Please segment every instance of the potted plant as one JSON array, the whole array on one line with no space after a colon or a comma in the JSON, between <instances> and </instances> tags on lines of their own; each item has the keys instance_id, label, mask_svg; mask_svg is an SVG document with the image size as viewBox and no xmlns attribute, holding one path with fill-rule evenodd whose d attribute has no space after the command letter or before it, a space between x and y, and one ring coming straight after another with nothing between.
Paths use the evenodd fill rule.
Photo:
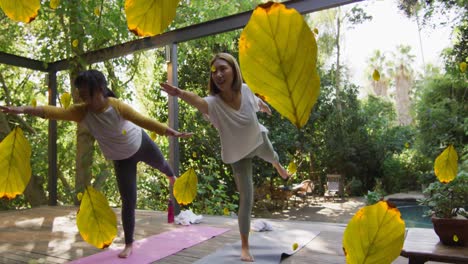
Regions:
<instances>
[{"instance_id":1,"label":"potted plant","mask_svg":"<svg viewBox=\"0 0 468 264\"><path fill-rule=\"evenodd\" d=\"M468 208L468 160L465 159L460 170L454 179L446 183L438 181L430 184L424 191L426 198L420 200L420 204L430 208L426 215L432 216L432 220L435 232L439 237L441 242L446 245L464 246L468 246L468 216L467 212Z\"/></svg>"}]
</instances>

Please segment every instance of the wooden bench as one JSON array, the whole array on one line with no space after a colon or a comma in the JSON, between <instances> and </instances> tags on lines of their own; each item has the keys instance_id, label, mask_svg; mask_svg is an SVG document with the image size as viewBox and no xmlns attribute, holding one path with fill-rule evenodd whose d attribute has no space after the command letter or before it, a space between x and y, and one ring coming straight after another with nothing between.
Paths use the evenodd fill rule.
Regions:
<instances>
[{"instance_id":1,"label":"wooden bench","mask_svg":"<svg viewBox=\"0 0 468 264\"><path fill-rule=\"evenodd\" d=\"M409 228L406 235L403 248L400 255L409 259L409 264L421 264L427 261L435 261L451 263L464 264L468 263L468 247L458 247L446 246L442 244L433 229L423 228Z\"/></svg>"}]
</instances>

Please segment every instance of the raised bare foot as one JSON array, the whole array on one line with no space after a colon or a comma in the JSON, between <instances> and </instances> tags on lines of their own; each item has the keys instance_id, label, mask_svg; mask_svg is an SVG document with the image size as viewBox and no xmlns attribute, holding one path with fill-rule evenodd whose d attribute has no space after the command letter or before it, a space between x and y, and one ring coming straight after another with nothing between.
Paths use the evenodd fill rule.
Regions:
<instances>
[{"instance_id":1,"label":"raised bare foot","mask_svg":"<svg viewBox=\"0 0 468 264\"><path fill-rule=\"evenodd\" d=\"M241 256L241 261L248 262L255 262L254 258L253 257L250 253L248 249L244 250L245 249L242 249Z\"/></svg>"},{"instance_id":2,"label":"raised bare foot","mask_svg":"<svg viewBox=\"0 0 468 264\"><path fill-rule=\"evenodd\" d=\"M288 172L283 166L279 165L277 168L277 170L281 177L285 180L286 180L291 176Z\"/></svg>"},{"instance_id":3,"label":"raised bare foot","mask_svg":"<svg viewBox=\"0 0 468 264\"><path fill-rule=\"evenodd\" d=\"M118 257L121 258L126 258L130 256L132 252L132 244L125 245L125 248L119 253Z\"/></svg>"}]
</instances>

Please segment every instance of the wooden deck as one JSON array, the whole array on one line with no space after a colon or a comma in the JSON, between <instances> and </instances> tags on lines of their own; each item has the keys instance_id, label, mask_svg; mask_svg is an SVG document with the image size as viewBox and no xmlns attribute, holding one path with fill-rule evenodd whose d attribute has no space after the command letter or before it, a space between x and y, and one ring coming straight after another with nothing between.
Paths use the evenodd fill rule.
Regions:
<instances>
[{"instance_id":1,"label":"wooden deck","mask_svg":"<svg viewBox=\"0 0 468 264\"><path fill-rule=\"evenodd\" d=\"M54 264L63 263L99 252L99 250L83 241L76 227L76 207L57 206L53 207L46 206L32 209L0 212L0 263L10 264L21 263L50 263ZM275 220L269 220L274 226L286 228L290 227L321 232L309 244L292 256L286 259L281 263L300 263L341 264L346 262L342 249L342 240L345 224L328 223L307 221ZM215 216L204 216L201 225L230 228L231 230L219 236L160 260L153 263L182 264L191 263L213 252L227 244L239 241L237 219L229 217ZM135 236L136 240L179 227L177 225L167 224L167 216L165 212L145 211L137 211ZM119 224L119 234L111 247L123 247L121 226ZM392 263L397 264L408 263L408 259L400 257ZM116 209L117 216L120 220L120 210Z\"/></svg>"}]
</instances>

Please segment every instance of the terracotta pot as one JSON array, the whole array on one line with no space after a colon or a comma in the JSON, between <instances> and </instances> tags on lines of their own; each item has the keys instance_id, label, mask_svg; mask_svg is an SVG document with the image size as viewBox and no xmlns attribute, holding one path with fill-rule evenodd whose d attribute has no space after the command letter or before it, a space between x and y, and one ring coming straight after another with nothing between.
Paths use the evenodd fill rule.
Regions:
<instances>
[{"instance_id":1,"label":"terracotta pot","mask_svg":"<svg viewBox=\"0 0 468 264\"><path fill-rule=\"evenodd\" d=\"M434 230L439 237L442 244L450 246L468 246L468 219L460 219L442 218L432 217L432 221L434 228Z\"/></svg>"}]
</instances>

